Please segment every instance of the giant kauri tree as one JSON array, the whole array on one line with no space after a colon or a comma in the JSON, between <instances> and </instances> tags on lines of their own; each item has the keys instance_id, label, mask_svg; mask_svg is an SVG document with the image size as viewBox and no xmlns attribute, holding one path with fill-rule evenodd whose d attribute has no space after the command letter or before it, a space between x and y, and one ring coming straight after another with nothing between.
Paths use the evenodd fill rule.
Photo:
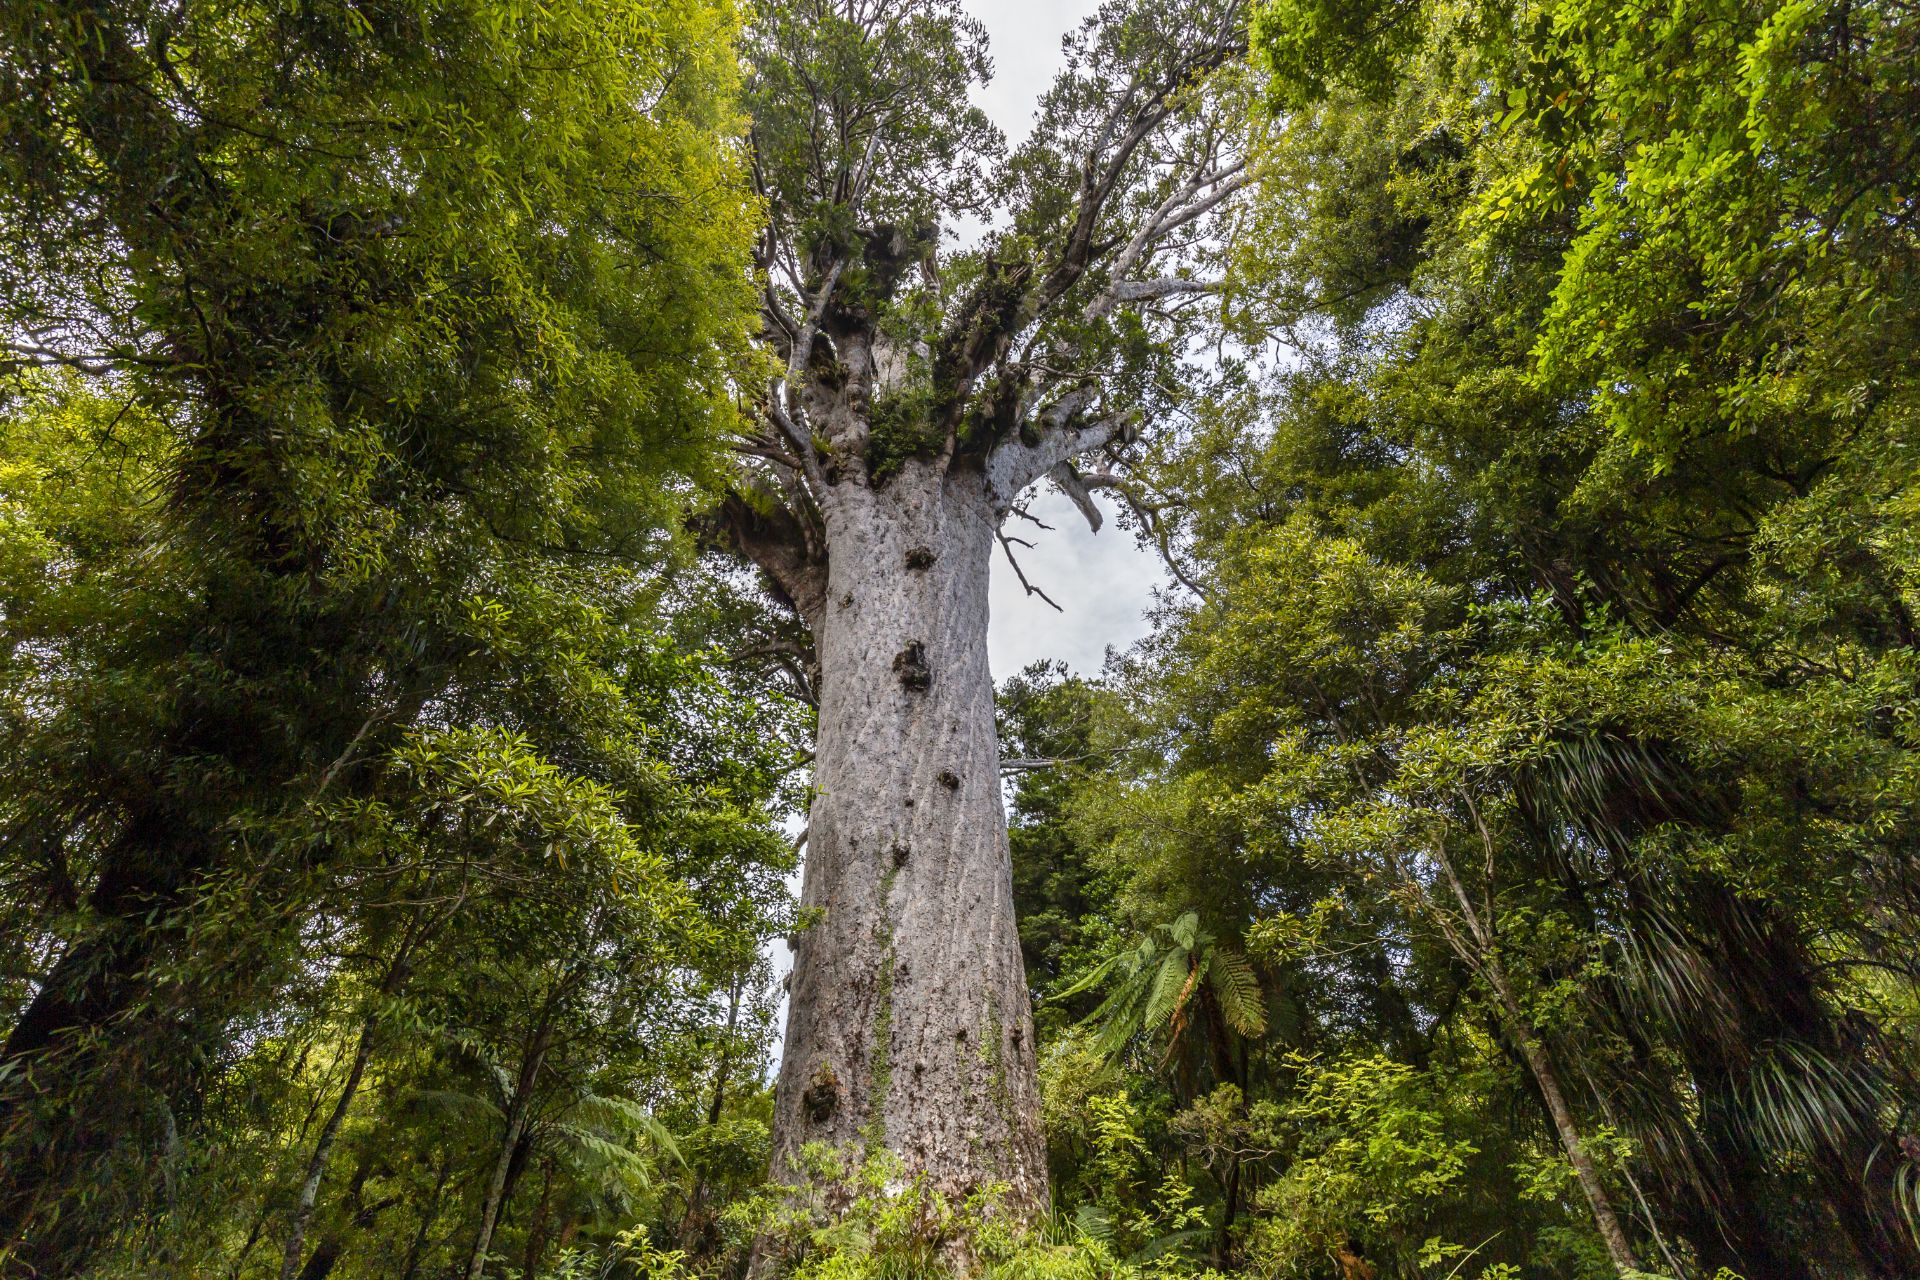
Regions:
<instances>
[{"instance_id":1,"label":"giant kauri tree","mask_svg":"<svg viewBox=\"0 0 1920 1280\"><path fill-rule=\"evenodd\" d=\"M1016 1213L1046 1202L1029 1003L1014 918L987 649L989 568L1003 525L1035 482L1052 479L1097 520L1089 492L1160 409L1190 315L1210 292L1205 252L1244 177L1234 96L1242 77L1244 8L1233 0L1109 3L1067 42L1067 67L1042 100L1032 139L1009 153L966 95L989 71L982 30L950 0L809 0L764 6L750 22L752 157L769 216L760 244L765 342L775 359L740 447L744 468L721 521L732 547L758 564L805 625L819 714L803 905L812 922L798 937L775 1129L775 1171L794 1175L802 1146L821 1142L852 1156L889 1151L907 1173L954 1197L996 1185ZM974 247L954 247L957 226L989 227Z\"/></svg>"}]
</instances>

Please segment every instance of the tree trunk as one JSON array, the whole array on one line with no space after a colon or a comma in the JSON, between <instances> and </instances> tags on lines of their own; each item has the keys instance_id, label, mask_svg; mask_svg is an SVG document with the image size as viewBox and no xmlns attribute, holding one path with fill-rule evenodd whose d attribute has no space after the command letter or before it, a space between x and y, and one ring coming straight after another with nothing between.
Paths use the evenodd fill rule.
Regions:
<instances>
[{"instance_id":1,"label":"tree trunk","mask_svg":"<svg viewBox=\"0 0 1920 1280\"><path fill-rule=\"evenodd\" d=\"M1522 1006L1499 953L1494 934L1494 918L1490 898L1484 920L1457 873L1443 843L1436 843L1432 852L1451 889L1472 939L1471 943L1438 915L1444 933L1457 954L1485 977L1500 1003L1507 1033L1524 1058L1547 1107L1553 1127L1588 1202L1599 1235L1617 1272L1624 1277L1639 1273L1638 1263L1606 1188L1586 1148L1545 1045ZM1481 834L1488 843L1489 869L1493 848L1483 826Z\"/></svg>"},{"instance_id":2,"label":"tree trunk","mask_svg":"<svg viewBox=\"0 0 1920 1280\"><path fill-rule=\"evenodd\" d=\"M534 1280L545 1250L547 1229L550 1217L553 1170L551 1163L545 1163L543 1167L541 1190L527 1233L522 1269L523 1280Z\"/></svg>"},{"instance_id":3,"label":"tree trunk","mask_svg":"<svg viewBox=\"0 0 1920 1280\"><path fill-rule=\"evenodd\" d=\"M1508 1030L1517 1043L1544 1098L1556 1133L1587 1199L1598 1230L1614 1266L1623 1277L1638 1271L1638 1263L1604 1184L1583 1143L1576 1122L1543 1044L1502 980L1500 995L1508 1015Z\"/></svg>"},{"instance_id":4,"label":"tree trunk","mask_svg":"<svg viewBox=\"0 0 1920 1280\"><path fill-rule=\"evenodd\" d=\"M693 1257L702 1259L711 1255L717 1242L714 1220L707 1207L707 1180L703 1169L696 1171L678 1233L681 1249ZM734 1036L737 1030L743 983L742 976L736 975L730 984L727 1022L717 1064L713 1094L707 1113L707 1126L717 1126L724 1112Z\"/></svg>"},{"instance_id":5,"label":"tree trunk","mask_svg":"<svg viewBox=\"0 0 1920 1280\"><path fill-rule=\"evenodd\" d=\"M807 611L819 660L819 728L802 903L819 918L798 937L774 1129L776 1177L797 1179L802 1144L826 1142L851 1163L885 1150L952 1202L997 1185L1010 1212L1027 1218L1046 1206L1047 1189L1029 1001L1015 923L987 644L989 567L998 521L979 470L914 459L876 488L851 480L831 485L822 504L827 554L826 588Z\"/></svg>"},{"instance_id":6,"label":"tree trunk","mask_svg":"<svg viewBox=\"0 0 1920 1280\"><path fill-rule=\"evenodd\" d=\"M481 1218L465 1273L466 1280L481 1280L488 1259L492 1238L507 1196L510 1170L523 1135L527 1109L525 1092L517 1092L510 1104L502 1139L483 1200Z\"/></svg>"},{"instance_id":7,"label":"tree trunk","mask_svg":"<svg viewBox=\"0 0 1920 1280\"><path fill-rule=\"evenodd\" d=\"M408 1249L404 1264L399 1273L399 1280L414 1280L424 1255L432 1227L440 1215L445 1189L452 1173L452 1162L443 1156L437 1168L435 1187L428 1204L422 1211L416 1231Z\"/></svg>"},{"instance_id":8,"label":"tree trunk","mask_svg":"<svg viewBox=\"0 0 1920 1280\"><path fill-rule=\"evenodd\" d=\"M367 1016L360 1031L346 1081L312 1152L298 1196L287 1240L284 1244L280 1280L293 1280L299 1272L306 1234L317 1201L318 1191L340 1131L356 1097L369 1060L377 1029L378 1018L376 1013Z\"/></svg>"}]
</instances>

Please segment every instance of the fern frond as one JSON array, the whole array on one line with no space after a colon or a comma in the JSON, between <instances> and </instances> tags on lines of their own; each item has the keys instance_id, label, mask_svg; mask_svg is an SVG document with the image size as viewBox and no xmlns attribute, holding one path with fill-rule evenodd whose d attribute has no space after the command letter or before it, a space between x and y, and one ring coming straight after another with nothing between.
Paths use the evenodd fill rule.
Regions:
<instances>
[{"instance_id":1,"label":"fern frond","mask_svg":"<svg viewBox=\"0 0 1920 1280\"><path fill-rule=\"evenodd\" d=\"M1104 1208L1091 1204L1081 1204L1073 1214L1073 1225L1080 1234L1091 1240L1101 1242L1110 1241L1113 1235L1114 1227L1111 1214Z\"/></svg>"},{"instance_id":2,"label":"fern frond","mask_svg":"<svg viewBox=\"0 0 1920 1280\"><path fill-rule=\"evenodd\" d=\"M1267 1027L1265 1004L1256 974L1243 955L1223 945L1215 945L1209 958L1208 978L1229 1027L1242 1036L1254 1038L1265 1034Z\"/></svg>"},{"instance_id":3,"label":"fern frond","mask_svg":"<svg viewBox=\"0 0 1920 1280\"><path fill-rule=\"evenodd\" d=\"M587 1093L580 1096L566 1110L566 1119L572 1124L589 1126L603 1133L631 1134L644 1139L654 1148L678 1163L684 1163L684 1159L672 1132L643 1105L631 1099Z\"/></svg>"},{"instance_id":4,"label":"fern frond","mask_svg":"<svg viewBox=\"0 0 1920 1280\"><path fill-rule=\"evenodd\" d=\"M1141 1013L1140 1029L1150 1030L1170 1017L1184 1002L1186 994L1189 989L1190 954L1180 948L1168 951L1155 975L1151 989Z\"/></svg>"},{"instance_id":5,"label":"fern frond","mask_svg":"<svg viewBox=\"0 0 1920 1280\"><path fill-rule=\"evenodd\" d=\"M1189 911L1177 918L1167 929L1169 936L1181 948L1190 952L1198 950L1200 945L1199 919L1196 912Z\"/></svg>"},{"instance_id":6,"label":"fern frond","mask_svg":"<svg viewBox=\"0 0 1920 1280\"><path fill-rule=\"evenodd\" d=\"M1123 952L1110 957L1065 989L1054 992L1048 999L1061 1000L1086 992L1101 984L1113 970L1129 957L1130 953Z\"/></svg>"},{"instance_id":7,"label":"fern frond","mask_svg":"<svg viewBox=\"0 0 1920 1280\"><path fill-rule=\"evenodd\" d=\"M557 1123L546 1127L542 1135L548 1145L563 1154L582 1174L604 1178L611 1183L635 1191L646 1191L656 1183L656 1163L645 1154L608 1139L583 1126Z\"/></svg>"},{"instance_id":8,"label":"fern frond","mask_svg":"<svg viewBox=\"0 0 1920 1280\"><path fill-rule=\"evenodd\" d=\"M490 1100L455 1090L441 1089L412 1089L405 1094L406 1104L429 1112L497 1122L504 1121L504 1112Z\"/></svg>"}]
</instances>

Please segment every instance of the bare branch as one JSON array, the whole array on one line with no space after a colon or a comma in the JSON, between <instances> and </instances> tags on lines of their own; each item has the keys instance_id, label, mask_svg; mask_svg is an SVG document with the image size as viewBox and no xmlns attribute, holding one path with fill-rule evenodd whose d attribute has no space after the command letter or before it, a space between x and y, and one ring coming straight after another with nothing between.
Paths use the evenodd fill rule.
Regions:
<instances>
[{"instance_id":1,"label":"bare branch","mask_svg":"<svg viewBox=\"0 0 1920 1280\"><path fill-rule=\"evenodd\" d=\"M1126 484L1109 475L1102 475L1100 487L1111 488L1122 497L1152 539L1163 565L1174 579L1203 601L1212 602L1215 597L1183 569L1174 552L1169 534L1157 508L1143 499Z\"/></svg>"},{"instance_id":2,"label":"bare branch","mask_svg":"<svg viewBox=\"0 0 1920 1280\"><path fill-rule=\"evenodd\" d=\"M1017 505L1009 509L1009 514L1016 516L1033 524L1043 530L1052 531L1054 527L1037 518L1023 507Z\"/></svg>"},{"instance_id":3,"label":"bare branch","mask_svg":"<svg viewBox=\"0 0 1920 1280\"><path fill-rule=\"evenodd\" d=\"M826 491L827 485L826 477L816 455L811 437L786 411L781 404L781 397L788 386L776 381L770 381L761 410L791 445L801 472L810 490L809 501L817 502L818 496Z\"/></svg>"},{"instance_id":4,"label":"bare branch","mask_svg":"<svg viewBox=\"0 0 1920 1280\"><path fill-rule=\"evenodd\" d=\"M1074 504L1088 523L1090 530L1097 533L1103 525L1103 514L1092 498L1090 491L1071 461L1063 461L1048 472L1048 476Z\"/></svg>"},{"instance_id":5,"label":"bare branch","mask_svg":"<svg viewBox=\"0 0 1920 1280\"><path fill-rule=\"evenodd\" d=\"M1032 584L1026 577L1017 559L1014 555L1007 536L995 531L1009 563L1013 568L1018 580L1027 594L1036 596L1059 612L1064 612L1060 605L1043 591Z\"/></svg>"},{"instance_id":6,"label":"bare branch","mask_svg":"<svg viewBox=\"0 0 1920 1280\"><path fill-rule=\"evenodd\" d=\"M1225 284L1221 280L1199 280L1182 277L1164 277L1155 280L1118 282L1102 293L1088 308L1089 318L1099 318L1120 304L1218 292Z\"/></svg>"},{"instance_id":7,"label":"bare branch","mask_svg":"<svg viewBox=\"0 0 1920 1280\"><path fill-rule=\"evenodd\" d=\"M1000 443L987 458L986 471L990 499L1001 513L1010 509L1014 499L1026 488L1064 462L1102 448L1121 435L1132 419L1127 415L1115 415L1075 426L1066 422L1090 397L1088 393L1072 392L1043 417L1044 426L1035 442L1030 444L1016 436Z\"/></svg>"}]
</instances>

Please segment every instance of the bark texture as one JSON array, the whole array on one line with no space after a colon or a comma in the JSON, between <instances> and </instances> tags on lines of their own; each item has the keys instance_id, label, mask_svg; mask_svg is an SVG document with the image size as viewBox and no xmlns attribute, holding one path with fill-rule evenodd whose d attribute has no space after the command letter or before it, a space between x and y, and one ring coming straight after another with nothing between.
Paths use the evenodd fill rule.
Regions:
<instances>
[{"instance_id":1,"label":"bark texture","mask_svg":"<svg viewBox=\"0 0 1920 1280\"><path fill-rule=\"evenodd\" d=\"M819 741L802 903L816 918L797 938L788 1026L775 1117L776 1173L795 1177L804 1145L823 1142L856 1161L886 1150L952 1200L1000 1184L1009 1209L1024 1215L1045 1207L1047 1191L1029 1000L1017 935L987 648L989 566L1000 516L981 470L914 458L883 484L832 484L820 506L826 541L825 589L809 613L819 662Z\"/></svg>"}]
</instances>

